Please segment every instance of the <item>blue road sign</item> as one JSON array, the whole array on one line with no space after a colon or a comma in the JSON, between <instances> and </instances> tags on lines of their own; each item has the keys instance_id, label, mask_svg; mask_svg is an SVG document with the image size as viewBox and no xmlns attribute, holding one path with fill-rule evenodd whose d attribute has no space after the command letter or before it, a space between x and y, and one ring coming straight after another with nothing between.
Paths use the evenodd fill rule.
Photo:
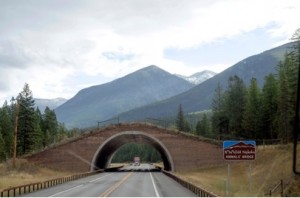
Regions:
<instances>
[{"instance_id":1,"label":"blue road sign","mask_svg":"<svg viewBox=\"0 0 300 198\"><path fill-rule=\"evenodd\" d=\"M225 160L255 160L256 154L256 142L254 141L224 141L223 144L223 156Z\"/></svg>"}]
</instances>

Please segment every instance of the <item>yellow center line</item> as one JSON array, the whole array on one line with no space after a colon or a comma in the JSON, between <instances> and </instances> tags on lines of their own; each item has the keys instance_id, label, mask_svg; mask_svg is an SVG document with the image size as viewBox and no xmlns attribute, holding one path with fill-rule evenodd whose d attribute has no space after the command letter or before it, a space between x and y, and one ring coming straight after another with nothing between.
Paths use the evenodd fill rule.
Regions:
<instances>
[{"instance_id":1,"label":"yellow center line","mask_svg":"<svg viewBox=\"0 0 300 198\"><path fill-rule=\"evenodd\" d=\"M114 185L112 186L99 196L102 197L107 197L119 187L134 173L132 172L129 173L125 176L121 179L123 180L121 180Z\"/></svg>"}]
</instances>

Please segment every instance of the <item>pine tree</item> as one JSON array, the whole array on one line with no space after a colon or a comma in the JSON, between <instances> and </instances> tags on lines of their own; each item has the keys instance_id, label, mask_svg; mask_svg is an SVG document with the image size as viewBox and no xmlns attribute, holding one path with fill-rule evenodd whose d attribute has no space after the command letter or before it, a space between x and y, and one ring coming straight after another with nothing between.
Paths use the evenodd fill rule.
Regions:
<instances>
[{"instance_id":1,"label":"pine tree","mask_svg":"<svg viewBox=\"0 0 300 198\"><path fill-rule=\"evenodd\" d=\"M232 135L240 137L243 137L243 132L242 123L245 106L246 87L242 79L235 75L235 76L230 77L228 83L228 89L225 93L225 99L224 103L225 107L225 116L228 118L229 122L229 130L231 134Z\"/></svg>"},{"instance_id":2,"label":"pine tree","mask_svg":"<svg viewBox=\"0 0 300 198\"><path fill-rule=\"evenodd\" d=\"M200 121L198 121L196 128L196 134L199 135L207 137L210 137L211 133L210 132L210 126L209 119L208 119L206 114L205 113Z\"/></svg>"},{"instance_id":3,"label":"pine tree","mask_svg":"<svg viewBox=\"0 0 300 198\"><path fill-rule=\"evenodd\" d=\"M295 41L294 44L294 50L291 55L293 62L295 74L294 77L295 78L294 82L294 92L292 92L294 100L294 110L293 117L294 115L293 122L293 129L294 146L299 136L300 127L299 129L300 118L299 113L300 115L300 78L299 80L300 76L300 28L298 28L293 35L291 39L291 40ZM296 153L296 146L295 145L294 150L294 153ZM295 169L295 168L296 167L292 168Z\"/></svg>"},{"instance_id":4,"label":"pine tree","mask_svg":"<svg viewBox=\"0 0 300 198\"><path fill-rule=\"evenodd\" d=\"M212 122L212 131L216 134L218 134L218 139L220 139L222 134L228 134L229 121L227 117L225 115L224 94L224 93L220 84L219 82L218 85L216 89L215 88L215 93L212 102L212 113L213 113L211 118Z\"/></svg>"},{"instance_id":5,"label":"pine tree","mask_svg":"<svg viewBox=\"0 0 300 198\"><path fill-rule=\"evenodd\" d=\"M35 113L38 125L38 130L40 130L40 147L42 148L46 147L49 143L48 138L49 138L47 134L46 136L46 131L44 129L44 125L43 116L41 112L38 107L37 107L35 111Z\"/></svg>"},{"instance_id":6,"label":"pine tree","mask_svg":"<svg viewBox=\"0 0 300 198\"><path fill-rule=\"evenodd\" d=\"M262 94L261 101L262 99L261 109L261 113L260 118L261 120L259 128L259 132L263 134L263 138L269 139L273 139L277 138L277 134L278 132L276 126L276 115L278 107L278 81L273 74L271 74L267 76L266 75L264 85L262 90Z\"/></svg>"},{"instance_id":7,"label":"pine tree","mask_svg":"<svg viewBox=\"0 0 300 198\"><path fill-rule=\"evenodd\" d=\"M277 120L278 130L279 131L278 136L281 138L286 142L288 142L291 138L291 123L293 112L293 107L290 99L291 95L291 89L289 80L288 75L288 69L291 62L290 63L289 57L286 55L283 63L279 62L279 69L278 73L279 77L279 83L278 104L278 108L276 122Z\"/></svg>"},{"instance_id":8,"label":"pine tree","mask_svg":"<svg viewBox=\"0 0 300 198\"><path fill-rule=\"evenodd\" d=\"M191 132L191 128L189 123L187 119L184 119L184 130L183 131L187 132Z\"/></svg>"},{"instance_id":9,"label":"pine tree","mask_svg":"<svg viewBox=\"0 0 300 198\"><path fill-rule=\"evenodd\" d=\"M243 137L257 139L262 138L262 135L258 133L259 128L260 114L260 105L261 107L260 100L260 91L255 78L252 78L251 83L248 90L248 94L246 95L246 99L245 110L243 116L242 125L245 132Z\"/></svg>"},{"instance_id":10,"label":"pine tree","mask_svg":"<svg viewBox=\"0 0 300 198\"><path fill-rule=\"evenodd\" d=\"M1 131L2 131L0 127L0 163L1 162L6 160L6 146L4 140L2 136L2 132Z\"/></svg>"},{"instance_id":11,"label":"pine tree","mask_svg":"<svg viewBox=\"0 0 300 198\"><path fill-rule=\"evenodd\" d=\"M43 119L43 126L42 128L44 132L44 138L43 145L45 146L56 142L58 138L58 124L55 112L49 109L51 108L47 107L46 107L44 112Z\"/></svg>"},{"instance_id":12,"label":"pine tree","mask_svg":"<svg viewBox=\"0 0 300 198\"><path fill-rule=\"evenodd\" d=\"M289 76L291 87L291 96L293 101L291 102L295 102L292 104L295 105L296 101L297 92L298 76L298 72L300 68L300 28L298 28L294 33L291 39L292 40L294 41L293 50L293 51L289 53L289 56L291 60L291 66L290 71L288 76Z\"/></svg>"},{"instance_id":13,"label":"pine tree","mask_svg":"<svg viewBox=\"0 0 300 198\"><path fill-rule=\"evenodd\" d=\"M293 51L285 55L283 63L280 64L278 73L279 75L279 85L278 108L277 123L278 125L279 137L284 139L287 142L291 140L293 136L292 135L292 131L293 125L296 121L295 119L296 113L295 109L296 109L297 88L298 80L298 73L300 65L300 28L294 34L292 38L295 42Z\"/></svg>"},{"instance_id":14,"label":"pine tree","mask_svg":"<svg viewBox=\"0 0 300 198\"><path fill-rule=\"evenodd\" d=\"M35 142L33 151L34 150L41 149L43 146L43 141L42 143L43 136L43 132L41 128L39 120L40 118L36 111L35 110L34 118L35 118L34 122L35 136L34 134L35 138L34 136Z\"/></svg>"},{"instance_id":15,"label":"pine tree","mask_svg":"<svg viewBox=\"0 0 300 198\"><path fill-rule=\"evenodd\" d=\"M5 144L5 149L7 158L8 157L12 157L13 153L13 132L14 126L12 121L11 110L9 106L8 107L7 102L6 100L3 106L0 110L0 126L3 140Z\"/></svg>"},{"instance_id":16,"label":"pine tree","mask_svg":"<svg viewBox=\"0 0 300 198\"><path fill-rule=\"evenodd\" d=\"M28 84L26 83L24 86L23 91L18 95L19 107L19 122L18 129L18 154L21 155L28 153L40 147L41 141L41 133L40 135L41 130L39 129L38 122L35 112L34 108L35 102L33 98L33 96Z\"/></svg>"},{"instance_id":17,"label":"pine tree","mask_svg":"<svg viewBox=\"0 0 300 198\"><path fill-rule=\"evenodd\" d=\"M180 103L178 110L176 121L176 127L179 131L190 132L191 130L190 124L189 123L185 117L184 114L183 109L181 104Z\"/></svg>"},{"instance_id":18,"label":"pine tree","mask_svg":"<svg viewBox=\"0 0 300 198\"><path fill-rule=\"evenodd\" d=\"M180 131L185 131L185 120L183 111L181 103L179 106L176 122L176 128Z\"/></svg>"},{"instance_id":19,"label":"pine tree","mask_svg":"<svg viewBox=\"0 0 300 198\"><path fill-rule=\"evenodd\" d=\"M66 138L67 138L68 132L68 131L64 124L63 123L59 123L58 126L58 130L57 134L58 132L57 140L60 141Z\"/></svg>"}]
</instances>

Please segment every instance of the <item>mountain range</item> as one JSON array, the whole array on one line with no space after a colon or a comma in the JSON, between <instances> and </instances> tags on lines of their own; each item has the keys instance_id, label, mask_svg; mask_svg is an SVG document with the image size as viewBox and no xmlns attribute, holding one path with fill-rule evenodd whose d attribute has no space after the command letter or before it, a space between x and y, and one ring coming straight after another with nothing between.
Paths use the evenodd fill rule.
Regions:
<instances>
[{"instance_id":1,"label":"mountain range","mask_svg":"<svg viewBox=\"0 0 300 198\"><path fill-rule=\"evenodd\" d=\"M105 84L93 86L79 91L75 96L57 108L55 110L59 122L64 122L68 128L75 127L86 127L95 126L97 122L112 118L118 116L121 121L134 121L143 120L146 118L161 118L173 116L177 113L179 104L181 104L185 113L193 112L210 109L211 103L215 89L219 82L225 90L229 76L237 75L244 80L245 84L249 85L251 78L256 78L259 85L262 86L264 81L264 77L271 73L276 73L276 68L280 60L283 60L284 54L291 49L292 43L286 44L247 58L237 63L220 73L197 85L190 82L185 78L173 75L157 67L152 65Z\"/></svg>"},{"instance_id":2,"label":"mountain range","mask_svg":"<svg viewBox=\"0 0 300 198\"><path fill-rule=\"evenodd\" d=\"M195 112L205 110L211 108L211 103L214 93L214 91L219 83L225 89L227 89L226 85L230 76L236 75L243 79L244 83L248 86L252 78L256 78L259 85L262 86L264 81L265 76L271 73L276 73L276 68L279 61L283 60L285 53L291 50L293 43L288 43L256 55L249 57L235 64L229 68L209 79L185 92L167 99L125 112L119 115L119 118L123 121L135 121L142 120L146 118L161 118L175 116L178 111L178 106L181 104L185 113Z\"/></svg>"},{"instance_id":3,"label":"mountain range","mask_svg":"<svg viewBox=\"0 0 300 198\"><path fill-rule=\"evenodd\" d=\"M62 105L55 109L58 120L65 123L67 127L87 127L95 125L99 121L105 120L113 116L129 110L166 99L188 90L194 86L193 84L183 79L169 73L153 65L144 68L108 83L89 87L79 91L75 96Z\"/></svg>"}]
</instances>

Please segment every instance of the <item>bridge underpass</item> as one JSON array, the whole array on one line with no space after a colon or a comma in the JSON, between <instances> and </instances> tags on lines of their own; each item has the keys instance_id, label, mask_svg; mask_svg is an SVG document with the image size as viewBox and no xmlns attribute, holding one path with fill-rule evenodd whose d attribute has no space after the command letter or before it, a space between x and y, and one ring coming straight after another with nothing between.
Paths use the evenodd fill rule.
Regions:
<instances>
[{"instance_id":1,"label":"bridge underpass","mask_svg":"<svg viewBox=\"0 0 300 198\"><path fill-rule=\"evenodd\" d=\"M212 140L203 139L187 134L162 128L155 126L142 123L133 123L129 124L122 124L112 125L105 128L87 132L78 137L56 145L27 157L28 160L50 168L78 172L86 172L92 170L107 168L116 151L123 145L131 142L148 144L155 148L160 154L163 161L165 170L176 171L197 169L201 167L216 165L224 162L222 154L222 148L219 143Z\"/></svg>"},{"instance_id":2,"label":"bridge underpass","mask_svg":"<svg viewBox=\"0 0 300 198\"><path fill-rule=\"evenodd\" d=\"M163 162L165 170L170 171L174 170L174 166L171 155L170 154L166 147L157 139L156 138L151 136L146 133L138 131L126 131L115 135L106 140L99 148L95 154L92 161L91 170L92 171L99 169L104 169L108 167L116 151L125 144L133 142L134 143L143 143L148 144L155 148L159 153Z\"/></svg>"}]
</instances>

